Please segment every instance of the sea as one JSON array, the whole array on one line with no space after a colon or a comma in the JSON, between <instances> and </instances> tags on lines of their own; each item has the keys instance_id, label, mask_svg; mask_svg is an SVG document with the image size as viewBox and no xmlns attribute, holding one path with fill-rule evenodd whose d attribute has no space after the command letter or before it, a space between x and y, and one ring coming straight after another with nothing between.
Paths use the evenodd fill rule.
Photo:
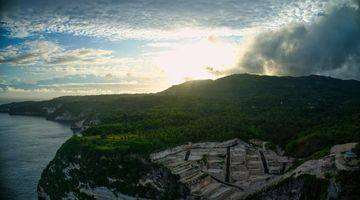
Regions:
<instances>
[{"instance_id":1,"label":"sea","mask_svg":"<svg viewBox=\"0 0 360 200\"><path fill-rule=\"evenodd\" d=\"M40 179L42 171L53 158L61 145L73 135L69 125L51 121L45 119L40 117L24 116L14 116L2 113L0 113L0 199L13 200L28 200L37 199L37 194L36 190L38 181Z\"/></svg>"}]
</instances>

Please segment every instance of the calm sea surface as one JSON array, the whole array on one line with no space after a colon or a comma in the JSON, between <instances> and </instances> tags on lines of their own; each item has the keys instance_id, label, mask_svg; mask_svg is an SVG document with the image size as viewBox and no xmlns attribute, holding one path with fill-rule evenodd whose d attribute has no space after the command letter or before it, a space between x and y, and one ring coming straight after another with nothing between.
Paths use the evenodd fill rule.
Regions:
<instances>
[{"instance_id":1,"label":"calm sea surface","mask_svg":"<svg viewBox=\"0 0 360 200\"><path fill-rule=\"evenodd\" d=\"M25 116L12 116L0 113L0 199L28 200L37 199L36 187L42 171L53 158L58 149L72 134L69 125L59 123L45 120L45 118Z\"/></svg>"}]
</instances>

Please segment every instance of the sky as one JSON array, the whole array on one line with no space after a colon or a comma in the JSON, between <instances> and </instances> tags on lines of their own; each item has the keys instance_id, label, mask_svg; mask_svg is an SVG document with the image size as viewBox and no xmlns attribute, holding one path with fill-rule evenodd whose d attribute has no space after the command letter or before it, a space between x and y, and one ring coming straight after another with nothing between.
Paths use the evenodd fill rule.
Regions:
<instances>
[{"instance_id":1,"label":"sky","mask_svg":"<svg viewBox=\"0 0 360 200\"><path fill-rule=\"evenodd\" d=\"M360 80L360 16L359 1L347 0L221 0L121 0L83 1L63 0L59 1L41 0L13 0L0 2L0 98L48 98L66 95L81 95L159 92L172 85L195 79L214 79L236 73L249 73L267 75L277 75L304 76L312 74L331 76L336 78Z\"/></svg>"}]
</instances>

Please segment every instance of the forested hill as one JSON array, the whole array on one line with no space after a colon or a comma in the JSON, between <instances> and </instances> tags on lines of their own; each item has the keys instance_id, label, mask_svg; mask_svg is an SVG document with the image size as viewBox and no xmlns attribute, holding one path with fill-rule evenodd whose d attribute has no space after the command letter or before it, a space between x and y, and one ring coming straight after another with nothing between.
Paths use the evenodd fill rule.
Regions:
<instances>
[{"instance_id":1,"label":"forested hill","mask_svg":"<svg viewBox=\"0 0 360 200\"><path fill-rule=\"evenodd\" d=\"M201 80L189 81L182 84L173 86L162 92L159 94L190 96L194 96L212 98L234 98L239 99L254 100L266 98L283 98L284 101L301 100L296 98L306 99L308 101L322 101L326 102L335 101L341 102L347 99L349 100L360 97L359 91L360 87L360 82L353 80L342 80L329 77L314 75L302 77L294 77L284 76L280 77L274 76L265 76L246 74L235 74L215 80Z\"/></svg>"},{"instance_id":2,"label":"forested hill","mask_svg":"<svg viewBox=\"0 0 360 200\"><path fill-rule=\"evenodd\" d=\"M332 145L346 142L359 141L360 136L360 82L352 80L341 80L323 76L289 77L263 76L244 74L238 74L225 77L215 80L207 80L191 81L178 85L173 86L166 90L155 94L117 95L62 97L47 101L15 103L0 106L0 111L15 114L40 115L52 120L59 120L75 122L85 120L89 121L94 120L102 122L88 129L85 134L125 134L134 133L143 135L160 133L158 139L170 145L174 145L188 141L221 140L236 137L244 139L258 138L269 140L286 148L287 153L294 156L305 157L319 151L323 151Z\"/></svg>"}]
</instances>

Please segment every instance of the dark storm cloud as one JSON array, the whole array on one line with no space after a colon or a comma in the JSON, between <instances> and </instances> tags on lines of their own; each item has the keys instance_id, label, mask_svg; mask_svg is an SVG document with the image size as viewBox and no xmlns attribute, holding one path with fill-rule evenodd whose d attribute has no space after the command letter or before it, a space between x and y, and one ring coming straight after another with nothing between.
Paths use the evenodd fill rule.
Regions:
<instances>
[{"instance_id":1,"label":"dark storm cloud","mask_svg":"<svg viewBox=\"0 0 360 200\"><path fill-rule=\"evenodd\" d=\"M355 5L347 4L332 8L315 22L309 25L300 24L290 25L275 32L269 32L258 35L240 60L237 71L264 74L295 75L321 74L344 78L360 79L360 8Z\"/></svg>"}]
</instances>

